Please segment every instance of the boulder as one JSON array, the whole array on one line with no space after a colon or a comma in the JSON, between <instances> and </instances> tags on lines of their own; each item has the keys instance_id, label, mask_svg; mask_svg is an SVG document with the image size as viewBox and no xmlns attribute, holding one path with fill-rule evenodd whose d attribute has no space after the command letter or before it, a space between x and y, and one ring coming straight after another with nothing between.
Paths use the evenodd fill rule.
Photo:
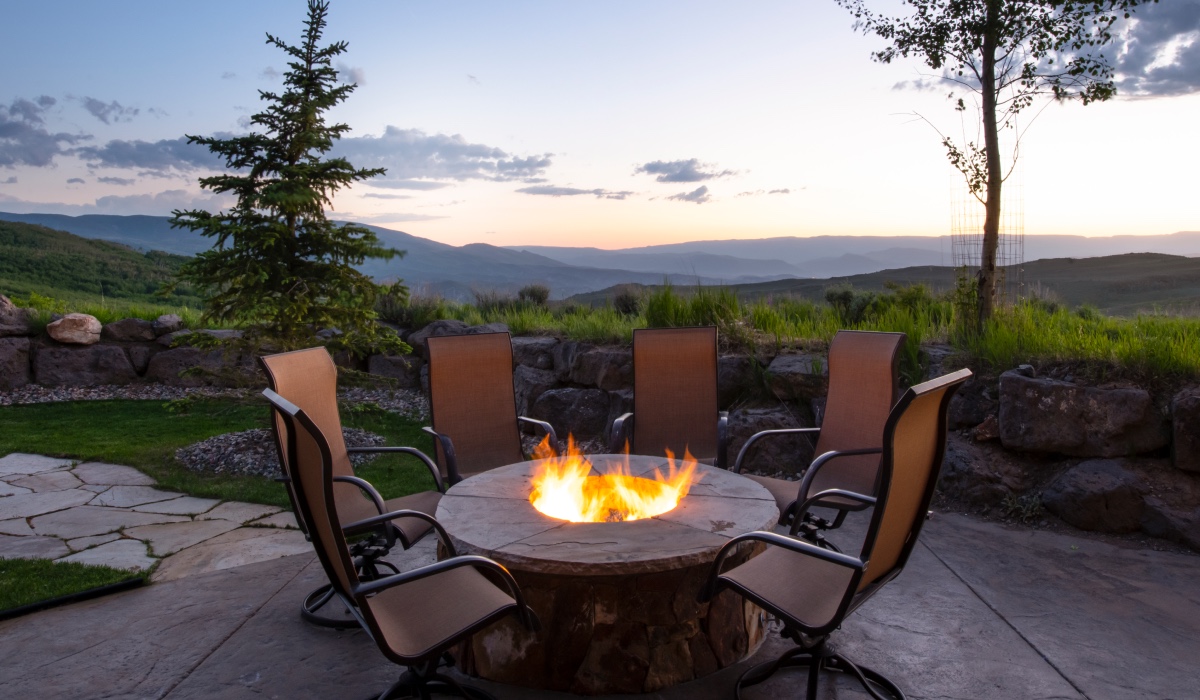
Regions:
<instances>
[{"instance_id":1,"label":"boulder","mask_svg":"<svg viewBox=\"0 0 1200 700\"><path fill-rule=\"evenodd\" d=\"M239 354L228 355L223 349L203 350L192 347L179 347L157 353L150 359L145 374L146 379L174 386L192 387L201 386L256 386L266 382L251 356ZM197 372L183 373L195 367Z\"/></svg>"},{"instance_id":2,"label":"boulder","mask_svg":"<svg viewBox=\"0 0 1200 700\"><path fill-rule=\"evenodd\" d=\"M554 372L525 365L518 365L514 371L514 385L518 415L528 415L533 406L543 393L558 386L558 381Z\"/></svg>"},{"instance_id":3,"label":"boulder","mask_svg":"<svg viewBox=\"0 0 1200 700\"><path fill-rule=\"evenodd\" d=\"M371 374L387 377L397 380L398 385L402 388L419 388L420 382L421 369L424 363L419 358L412 355L373 355L368 358L367 371Z\"/></svg>"},{"instance_id":4,"label":"boulder","mask_svg":"<svg viewBox=\"0 0 1200 700\"><path fill-rule=\"evenodd\" d=\"M1159 498L1151 496L1146 498L1141 524L1142 530L1148 535L1182 543L1200 552L1200 507L1172 507Z\"/></svg>"},{"instance_id":5,"label":"boulder","mask_svg":"<svg viewBox=\"0 0 1200 700\"><path fill-rule=\"evenodd\" d=\"M754 365L755 361L751 357L743 355L720 356L718 360L717 379L718 403L721 408L727 408L747 395L755 380Z\"/></svg>"},{"instance_id":6,"label":"boulder","mask_svg":"<svg viewBox=\"0 0 1200 700\"><path fill-rule=\"evenodd\" d=\"M144 374L147 370L150 359L154 353L152 346L142 345L134 345L127 348L127 350L131 363L138 374Z\"/></svg>"},{"instance_id":7,"label":"boulder","mask_svg":"<svg viewBox=\"0 0 1200 700\"><path fill-rule=\"evenodd\" d=\"M828 390L828 363L823 355L805 353L792 355L780 355L774 358L767 369L769 385L774 394L781 400L794 401L809 400L825 396Z\"/></svg>"},{"instance_id":8,"label":"boulder","mask_svg":"<svg viewBox=\"0 0 1200 700\"><path fill-rule=\"evenodd\" d=\"M169 348L174 346L177 341L184 343L183 339L194 331L185 329L181 329L163 334L158 337L156 341L158 344Z\"/></svg>"},{"instance_id":9,"label":"boulder","mask_svg":"<svg viewBox=\"0 0 1200 700\"><path fill-rule=\"evenodd\" d=\"M605 430L605 424L609 411L609 397L606 391L598 389L561 388L544 391L534 403L530 411L531 417L550 422L561 440L565 440L570 434L577 440L590 440L602 436Z\"/></svg>"},{"instance_id":10,"label":"boulder","mask_svg":"<svg viewBox=\"0 0 1200 700\"><path fill-rule=\"evenodd\" d=\"M948 407L948 422L951 429L976 426L983 422L988 416L996 413L999 405L995 395L995 387L990 385L972 376L953 396Z\"/></svg>"},{"instance_id":11,"label":"boulder","mask_svg":"<svg viewBox=\"0 0 1200 700\"><path fill-rule=\"evenodd\" d=\"M553 368L560 382L570 381L570 377L578 356L592 349L591 345L574 341L563 341L554 347L552 352Z\"/></svg>"},{"instance_id":12,"label":"boulder","mask_svg":"<svg viewBox=\"0 0 1200 700\"><path fill-rule=\"evenodd\" d=\"M568 378L573 383L603 389L607 391L631 388L633 379L632 351L626 348L610 347L595 347L576 354Z\"/></svg>"},{"instance_id":13,"label":"boulder","mask_svg":"<svg viewBox=\"0 0 1200 700\"><path fill-rule=\"evenodd\" d=\"M1024 464L994 443L982 444L964 438L956 433L951 433L948 437L947 445L937 491L966 505L984 509L1002 504L1006 496L1027 492L1033 485L1035 474Z\"/></svg>"},{"instance_id":14,"label":"boulder","mask_svg":"<svg viewBox=\"0 0 1200 700\"><path fill-rule=\"evenodd\" d=\"M751 449L742 465L743 470L759 472L775 475L782 471L784 475L797 475L803 472L812 460L815 434L811 440L805 434L767 437L760 439ZM730 412L728 428L728 458L731 469L745 442L754 434L764 430L806 427L784 406L768 408L745 408Z\"/></svg>"},{"instance_id":15,"label":"boulder","mask_svg":"<svg viewBox=\"0 0 1200 700\"><path fill-rule=\"evenodd\" d=\"M120 342L131 342L152 341L157 337L152 322L136 318L126 318L103 326L101 336L105 340Z\"/></svg>"},{"instance_id":16,"label":"boulder","mask_svg":"<svg viewBox=\"0 0 1200 700\"><path fill-rule=\"evenodd\" d=\"M1190 388L1182 391L1175 395L1172 402L1172 431L1173 435L1172 446L1173 460L1175 467L1188 472L1200 473L1200 388Z\"/></svg>"},{"instance_id":17,"label":"boulder","mask_svg":"<svg viewBox=\"0 0 1200 700\"><path fill-rule=\"evenodd\" d=\"M1001 441L1007 449L1061 454L1086 457L1114 457L1140 454L1161 449L1167 445L1169 437L1167 424L1148 392L1139 388L1105 389L1081 386L1061 381L1028 377L1016 370L1001 374L999 416Z\"/></svg>"},{"instance_id":18,"label":"boulder","mask_svg":"<svg viewBox=\"0 0 1200 700\"><path fill-rule=\"evenodd\" d=\"M7 297L0 293L0 337L27 336L32 334L32 321L34 317L34 311L30 309L19 308Z\"/></svg>"},{"instance_id":19,"label":"boulder","mask_svg":"<svg viewBox=\"0 0 1200 700\"><path fill-rule=\"evenodd\" d=\"M559 343L558 339L550 337L513 337L512 341L514 365L524 365L541 370L551 370L554 365L553 355L554 349Z\"/></svg>"},{"instance_id":20,"label":"boulder","mask_svg":"<svg viewBox=\"0 0 1200 700\"><path fill-rule=\"evenodd\" d=\"M60 343L78 345L90 345L99 341L102 328L100 321L92 315L77 313L70 313L46 326L46 330L50 337Z\"/></svg>"},{"instance_id":21,"label":"boulder","mask_svg":"<svg viewBox=\"0 0 1200 700\"><path fill-rule=\"evenodd\" d=\"M971 435L976 441L983 442L997 439L999 436L999 422L996 414L990 414L979 424L971 430Z\"/></svg>"},{"instance_id":22,"label":"boulder","mask_svg":"<svg viewBox=\"0 0 1200 700\"><path fill-rule=\"evenodd\" d=\"M28 338L22 337L5 337L0 339L0 391L8 391L31 383L30 356L30 342Z\"/></svg>"},{"instance_id":23,"label":"boulder","mask_svg":"<svg viewBox=\"0 0 1200 700\"><path fill-rule=\"evenodd\" d=\"M183 320L177 314L165 314L159 316L156 320L152 322L152 329L156 337L181 330L183 327Z\"/></svg>"},{"instance_id":24,"label":"boulder","mask_svg":"<svg viewBox=\"0 0 1200 700\"><path fill-rule=\"evenodd\" d=\"M468 325L464 322L452 319L444 319L435 321L409 335L406 341L420 357L428 359L426 341L429 337L453 335L462 335L467 333Z\"/></svg>"},{"instance_id":25,"label":"boulder","mask_svg":"<svg viewBox=\"0 0 1200 700\"><path fill-rule=\"evenodd\" d=\"M137 379L138 375L123 348L113 345L92 345L87 347L43 346L38 349L34 358L34 375L37 383L46 386L77 386L127 384Z\"/></svg>"},{"instance_id":26,"label":"boulder","mask_svg":"<svg viewBox=\"0 0 1200 700\"><path fill-rule=\"evenodd\" d=\"M1124 467L1121 460L1099 459L1083 462L1063 473L1043 492L1042 501L1046 508L1070 524L1083 530L1113 533L1129 533L1138 531L1141 527L1144 508L1144 489L1133 474Z\"/></svg>"}]
</instances>

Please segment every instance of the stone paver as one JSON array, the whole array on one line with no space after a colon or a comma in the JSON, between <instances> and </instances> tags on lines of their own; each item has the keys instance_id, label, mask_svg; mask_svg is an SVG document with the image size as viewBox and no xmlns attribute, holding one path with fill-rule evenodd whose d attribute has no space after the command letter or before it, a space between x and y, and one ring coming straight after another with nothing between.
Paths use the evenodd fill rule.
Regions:
<instances>
[{"instance_id":1,"label":"stone paver","mask_svg":"<svg viewBox=\"0 0 1200 700\"><path fill-rule=\"evenodd\" d=\"M93 484L137 486L150 486L156 484L155 480L132 467L95 462L86 462L75 467L72 472L86 483Z\"/></svg>"},{"instance_id":2,"label":"stone paver","mask_svg":"<svg viewBox=\"0 0 1200 700\"><path fill-rule=\"evenodd\" d=\"M134 571L147 570L156 564L157 560L148 555L145 543L135 539L120 539L64 557L60 561L75 562L94 565L101 565Z\"/></svg>"},{"instance_id":3,"label":"stone paver","mask_svg":"<svg viewBox=\"0 0 1200 700\"><path fill-rule=\"evenodd\" d=\"M72 551L80 551L95 546L120 539L122 535L118 531L104 534L78 538L67 540L66 544L70 547Z\"/></svg>"},{"instance_id":4,"label":"stone paver","mask_svg":"<svg viewBox=\"0 0 1200 700\"><path fill-rule=\"evenodd\" d=\"M108 533L127 527L169 522L179 522L189 520L186 516L177 516L134 512L129 510L99 506L86 505L34 518L32 524L38 534L51 535L67 539Z\"/></svg>"},{"instance_id":5,"label":"stone paver","mask_svg":"<svg viewBox=\"0 0 1200 700\"><path fill-rule=\"evenodd\" d=\"M15 486L27 489L34 492L41 492L56 491L79 488L84 484L68 470L57 470L28 476L8 482Z\"/></svg>"},{"instance_id":6,"label":"stone paver","mask_svg":"<svg viewBox=\"0 0 1200 700\"><path fill-rule=\"evenodd\" d=\"M110 485L94 484L83 484L80 488L90 491L94 493L101 493L107 490L112 487Z\"/></svg>"},{"instance_id":7,"label":"stone paver","mask_svg":"<svg viewBox=\"0 0 1200 700\"><path fill-rule=\"evenodd\" d=\"M133 510L139 512L185 515L196 515L204 513L210 510L221 501L215 499L201 498L189 496L177 498L165 501L135 506Z\"/></svg>"},{"instance_id":8,"label":"stone paver","mask_svg":"<svg viewBox=\"0 0 1200 700\"><path fill-rule=\"evenodd\" d=\"M86 503L96 496L93 493L79 489L70 490L22 494L0 498L0 520L16 518L29 518L70 508Z\"/></svg>"},{"instance_id":9,"label":"stone paver","mask_svg":"<svg viewBox=\"0 0 1200 700\"><path fill-rule=\"evenodd\" d=\"M0 534L5 534L26 536L36 534L24 518L18 518L0 521Z\"/></svg>"},{"instance_id":10,"label":"stone paver","mask_svg":"<svg viewBox=\"0 0 1200 700\"><path fill-rule=\"evenodd\" d=\"M213 520L209 521L190 521L174 523L148 525L126 529L124 535L149 543L153 556L164 557L223 534L238 527L237 523L224 520Z\"/></svg>"},{"instance_id":11,"label":"stone paver","mask_svg":"<svg viewBox=\"0 0 1200 700\"><path fill-rule=\"evenodd\" d=\"M266 516L280 512L279 508L265 505L228 501L200 516L198 519L220 519L232 521L240 524Z\"/></svg>"},{"instance_id":12,"label":"stone paver","mask_svg":"<svg viewBox=\"0 0 1200 700\"><path fill-rule=\"evenodd\" d=\"M164 560L151 579L155 581L168 581L201 573L242 566L249 563L287 556L312 552L312 547L299 532L265 528L239 528L188 548Z\"/></svg>"},{"instance_id":13,"label":"stone paver","mask_svg":"<svg viewBox=\"0 0 1200 700\"><path fill-rule=\"evenodd\" d=\"M115 485L96 496L88 504L96 506L108 506L120 508L131 508L136 506L178 498L184 494L169 492L146 486Z\"/></svg>"},{"instance_id":14,"label":"stone paver","mask_svg":"<svg viewBox=\"0 0 1200 700\"><path fill-rule=\"evenodd\" d=\"M27 475L67 468L74 464L73 460L58 458L47 457L39 455L19 453L12 453L0 458L0 478L8 477L14 475Z\"/></svg>"},{"instance_id":15,"label":"stone paver","mask_svg":"<svg viewBox=\"0 0 1200 700\"><path fill-rule=\"evenodd\" d=\"M294 514L290 511L281 511L281 512L249 522L247 525L288 529L298 529L296 518Z\"/></svg>"},{"instance_id":16,"label":"stone paver","mask_svg":"<svg viewBox=\"0 0 1200 700\"><path fill-rule=\"evenodd\" d=\"M31 489L16 486L4 481L0 481L0 497L23 494L32 492Z\"/></svg>"},{"instance_id":17,"label":"stone paver","mask_svg":"<svg viewBox=\"0 0 1200 700\"><path fill-rule=\"evenodd\" d=\"M69 554L70 550L62 540L56 537L0 535L0 558L35 558L54 559Z\"/></svg>"}]
</instances>

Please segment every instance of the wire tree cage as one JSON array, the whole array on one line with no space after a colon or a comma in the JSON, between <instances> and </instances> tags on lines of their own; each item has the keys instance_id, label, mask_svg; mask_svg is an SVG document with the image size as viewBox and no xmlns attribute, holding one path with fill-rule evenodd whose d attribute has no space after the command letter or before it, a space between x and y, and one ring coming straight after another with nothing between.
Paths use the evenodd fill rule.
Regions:
<instances>
[{"instance_id":1,"label":"wire tree cage","mask_svg":"<svg viewBox=\"0 0 1200 700\"><path fill-rule=\"evenodd\" d=\"M1024 227L1023 186L1017 177L1009 177L1002 191L1001 218L996 262L998 270L997 287L997 302L1011 304L1025 296L1024 277ZM983 231L985 216L985 207L968 189L961 175L956 174L951 191L951 248L953 263L962 278L975 279L979 269L983 245Z\"/></svg>"}]
</instances>

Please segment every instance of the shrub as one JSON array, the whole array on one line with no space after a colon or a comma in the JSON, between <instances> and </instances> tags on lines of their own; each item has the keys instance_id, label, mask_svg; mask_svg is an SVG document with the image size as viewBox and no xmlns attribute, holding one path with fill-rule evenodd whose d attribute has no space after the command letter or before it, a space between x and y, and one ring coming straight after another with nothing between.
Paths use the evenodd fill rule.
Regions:
<instances>
[{"instance_id":1,"label":"shrub","mask_svg":"<svg viewBox=\"0 0 1200 700\"><path fill-rule=\"evenodd\" d=\"M622 285L616 288L612 303L613 308L619 313L628 316L635 316L640 312L642 303L642 294L638 287L631 285Z\"/></svg>"},{"instance_id":2,"label":"shrub","mask_svg":"<svg viewBox=\"0 0 1200 700\"><path fill-rule=\"evenodd\" d=\"M544 308L549 300L550 290L547 286L539 284L532 284L521 288L518 292L517 297L520 302L531 305Z\"/></svg>"}]
</instances>

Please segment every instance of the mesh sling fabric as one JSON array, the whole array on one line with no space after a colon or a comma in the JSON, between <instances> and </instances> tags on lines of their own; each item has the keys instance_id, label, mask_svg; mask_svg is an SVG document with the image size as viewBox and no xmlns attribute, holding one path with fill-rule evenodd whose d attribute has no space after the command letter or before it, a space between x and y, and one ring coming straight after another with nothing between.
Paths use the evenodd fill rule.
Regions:
<instances>
[{"instance_id":1,"label":"mesh sling fabric","mask_svg":"<svg viewBox=\"0 0 1200 700\"><path fill-rule=\"evenodd\" d=\"M717 329L710 327L696 328L640 329L633 333L634 400L634 421L632 453L661 456L668 450L681 457L687 449L700 462L716 459L718 446L717 347Z\"/></svg>"}]
</instances>

